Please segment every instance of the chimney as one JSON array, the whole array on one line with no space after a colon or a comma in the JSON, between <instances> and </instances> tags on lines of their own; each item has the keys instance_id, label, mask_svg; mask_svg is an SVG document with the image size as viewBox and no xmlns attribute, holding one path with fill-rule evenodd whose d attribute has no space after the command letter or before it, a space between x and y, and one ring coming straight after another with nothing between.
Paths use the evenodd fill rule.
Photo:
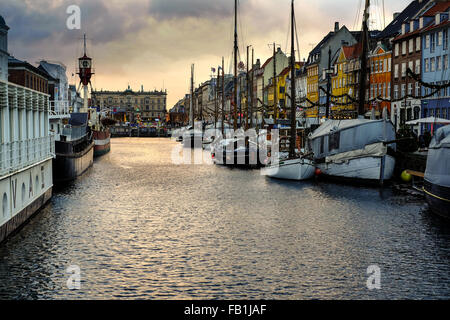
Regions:
<instances>
[{"instance_id":1,"label":"chimney","mask_svg":"<svg viewBox=\"0 0 450 320\"><path fill-rule=\"evenodd\" d=\"M141 92L144 92L143 85L141 85Z\"/></svg>"},{"instance_id":2,"label":"chimney","mask_svg":"<svg viewBox=\"0 0 450 320\"><path fill-rule=\"evenodd\" d=\"M336 34L338 32L340 28L339 27L339 22L335 22L334 31Z\"/></svg>"},{"instance_id":3,"label":"chimney","mask_svg":"<svg viewBox=\"0 0 450 320\"><path fill-rule=\"evenodd\" d=\"M400 12L397 12L393 14L393 19L395 20L400 14Z\"/></svg>"}]
</instances>

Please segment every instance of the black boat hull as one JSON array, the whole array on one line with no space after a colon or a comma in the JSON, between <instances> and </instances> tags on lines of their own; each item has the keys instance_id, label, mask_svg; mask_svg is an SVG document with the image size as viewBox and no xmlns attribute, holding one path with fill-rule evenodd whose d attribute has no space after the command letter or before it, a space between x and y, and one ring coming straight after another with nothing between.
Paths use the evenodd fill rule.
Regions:
<instances>
[{"instance_id":1,"label":"black boat hull","mask_svg":"<svg viewBox=\"0 0 450 320\"><path fill-rule=\"evenodd\" d=\"M425 193L425 196L429 206L430 210L435 214L447 219L450 219L450 188L437 185L429 182L425 179L423 189Z\"/></svg>"},{"instance_id":2,"label":"black boat hull","mask_svg":"<svg viewBox=\"0 0 450 320\"><path fill-rule=\"evenodd\" d=\"M93 164L94 142L91 142L85 149L79 152L75 153L56 153L56 157L53 161L53 179L55 184L59 184L70 181L74 180L88 170Z\"/></svg>"}]
</instances>

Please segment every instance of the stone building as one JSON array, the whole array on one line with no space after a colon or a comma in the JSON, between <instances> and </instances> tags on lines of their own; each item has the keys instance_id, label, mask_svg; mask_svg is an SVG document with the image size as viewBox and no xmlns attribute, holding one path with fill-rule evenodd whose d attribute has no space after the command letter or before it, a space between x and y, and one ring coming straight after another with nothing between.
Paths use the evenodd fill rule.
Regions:
<instances>
[{"instance_id":1,"label":"stone building","mask_svg":"<svg viewBox=\"0 0 450 320\"><path fill-rule=\"evenodd\" d=\"M119 121L135 123L140 121L144 122L160 120L165 120L167 91L145 91L142 85L140 91L134 91L129 87L123 91L106 91L102 90L92 92L92 101L93 105L100 108L100 110L107 109L111 111L115 119Z\"/></svg>"}]
</instances>

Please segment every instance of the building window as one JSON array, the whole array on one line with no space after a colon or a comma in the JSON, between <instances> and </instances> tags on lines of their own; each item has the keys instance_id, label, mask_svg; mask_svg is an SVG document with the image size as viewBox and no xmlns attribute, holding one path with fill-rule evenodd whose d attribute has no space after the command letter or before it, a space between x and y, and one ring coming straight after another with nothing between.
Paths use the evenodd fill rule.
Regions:
<instances>
[{"instance_id":1,"label":"building window","mask_svg":"<svg viewBox=\"0 0 450 320\"><path fill-rule=\"evenodd\" d=\"M425 63L425 72L429 72L430 69L429 60L427 57L424 61Z\"/></svg>"},{"instance_id":2,"label":"building window","mask_svg":"<svg viewBox=\"0 0 450 320\"><path fill-rule=\"evenodd\" d=\"M416 74L420 74L421 73L420 64L420 59L417 59L416 62L415 68L415 72Z\"/></svg>"},{"instance_id":3,"label":"building window","mask_svg":"<svg viewBox=\"0 0 450 320\"><path fill-rule=\"evenodd\" d=\"M428 35L430 34L426 35L425 40L425 49L428 49L430 46L430 35Z\"/></svg>"},{"instance_id":4,"label":"building window","mask_svg":"<svg viewBox=\"0 0 450 320\"><path fill-rule=\"evenodd\" d=\"M394 77L397 78L398 78L399 74L399 66L400 65L396 64L394 66Z\"/></svg>"},{"instance_id":5,"label":"building window","mask_svg":"<svg viewBox=\"0 0 450 320\"><path fill-rule=\"evenodd\" d=\"M448 29L445 29L443 32L443 49L446 50L448 49Z\"/></svg>"},{"instance_id":6,"label":"building window","mask_svg":"<svg viewBox=\"0 0 450 320\"><path fill-rule=\"evenodd\" d=\"M442 45L443 33L444 32L440 31L438 33L437 46L441 46Z\"/></svg>"},{"instance_id":7,"label":"building window","mask_svg":"<svg viewBox=\"0 0 450 320\"><path fill-rule=\"evenodd\" d=\"M436 64L435 59L433 56L431 59L430 57L430 71L433 72L435 71Z\"/></svg>"},{"instance_id":8,"label":"building window","mask_svg":"<svg viewBox=\"0 0 450 320\"><path fill-rule=\"evenodd\" d=\"M434 38L436 38L434 33L431 34L430 47L430 51L432 54L435 50L436 39Z\"/></svg>"},{"instance_id":9,"label":"building window","mask_svg":"<svg viewBox=\"0 0 450 320\"><path fill-rule=\"evenodd\" d=\"M418 97L420 96L420 83L418 82L416 82L415 88L416 86L415 92L415 96Z\"/></svg>"},{"instance_id":10,"label":"building window","mask_svg":"<svg viewBox=\"0 0 450 320\"><path fill-rule=\"evenodd\" d=\"M402 62L401 69L401 73L402 77L405 77L406 75L406 62L404 62L403 64Z\"/></svg>"},{"instance_id":11,"label":"building window","mask_svg":"<svg viewBox=\"0 0 450 320\"><path fill-rule=\"evenodd\" d=\"M401 84L401 98L404 98L406 94L405 95L406 88L406 84Z\"/></svg>"},{"instance_id":12,"label":"building window","mask_svg":"<svg viewBox=\"0 0 450 320\"><path fill-rule=\"evenodd\" d=\"M406 43L407 45L406 41L403 41L402 44L402 55L406 55Z\"/></svg>"},{"instance_id":13,"label":"building window","mask_svg":"<svg viewBox=\"0 0 450 320\"><path fill-rule=\"evenodd\" d=\"M442 60L441 56L437 56L436 59L436 70L438 71L442 69Z\"/></svg>"},{"instance_id":14,"label":"building window","mask_svg":"<svg viewBox=\"0 0 450 320\"><path fill-rule=\"evenodd\" d=\"M417 37L416 40L416 51L420 51L421 42L421 38L419 37Z\"/></svg>"},{"instance_id":15,"label":"building window","mask_svg":"<svg viewBox=\"0 0 450 320\"><path fill-rule=\"evenodd\" d=\"M443 58L443 70L447 70L448 68L448 55L444 55Z\"/></svg>"},{"instance_id":16,"label":"building window","mask_svg":"<svg viewBox=\"0 0 450 320\"><path fill-rule=\"evenodd\" d=\"M409 46L408 50L410 54L413 53L414 49L414 39L410 39L409 42Z\"/></svg>"},{"instance_id":17,"label":"building window","mask_svg":"<svg viewBox=\"0 0 450 320\"><path fill-rule=\"evenodd\" d=\"M398 95L398 85L394 85L394 99L398 99L399 98Z\"/></svg>"},{"instance_id":18,"label":"building window","mask_svg":"<svg viewBox=\"0 0 450 320\"><path fill-rule=\"evenodd\" d=\"M412 95L412 91L413 87L412 89L412 83L409 83L408 86L408 95Z\"/></svg>"},{"instance_id":19,"label":"building window","mask_svg":"<svg viewBox=\"0 0 450 320\"><path fill-rule=\"evenodd\" d=\"M395 46L395 56L396 58L399 54L399 43L396 43Z\"/></svg>"}]
</instances>

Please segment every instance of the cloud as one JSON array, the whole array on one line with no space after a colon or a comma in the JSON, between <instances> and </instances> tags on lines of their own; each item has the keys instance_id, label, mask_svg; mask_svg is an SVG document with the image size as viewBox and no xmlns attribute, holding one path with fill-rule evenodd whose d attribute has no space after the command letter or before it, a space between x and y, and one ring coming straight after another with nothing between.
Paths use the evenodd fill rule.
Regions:
<instances>
[{"instance_id":1,"label":"cloud","mask_svg":"<svg viewBox=\"0 0 450 320\"><path fill-rule=\"evenodd\" d=\"M190 67L191 62L196 64L196 83L209 80L210 68L219 64L224 55L226 67L230 71L233 42L233 0L20 0L1 0L0 13L10 27L9 40L9 51L18 58L34 62L40 59L59 60L67 65L69 80L73 82L77 81L76 77L70 78L82 48L82 35L86 32L88 39L88 54L93 57L96 71L93 81L96 88L124 89L128 82L137 88L142 84L147 88L161 88L163 80L169 92L168 105L173 104L187 92ZM275 41L286 51L288 44L290 0L239 0L239 44L241 60L245 60L245 47L251 43L255 51L255 59L260 58L262 63L271 55L272 49L267 45ZM295 6L301 53L304 58L313 45L318 43L334 26L335 21L352 29L360 0L341 0L337 1L321 0L297 0ZM67 7L75 3L81 7L81 30L70 30L66 29ZM392 19L392 12L403 10L411 0L403 0L386 3L387 23Z\"/></svg>"},{"instance_id":2,"label":"cloud","mask_svg":"<svg viewBox=\"0 0 450 320\"><path fill-rule=\"evenodd\" d=\"M188 0L190 1L182 0L151 0L149 8L149 13L157 19L168 19L192 17L199 18L210 19L220 17L222 18L231 15L233 11L233 1L221 0Z\"/></svg>"}]
</instances>

